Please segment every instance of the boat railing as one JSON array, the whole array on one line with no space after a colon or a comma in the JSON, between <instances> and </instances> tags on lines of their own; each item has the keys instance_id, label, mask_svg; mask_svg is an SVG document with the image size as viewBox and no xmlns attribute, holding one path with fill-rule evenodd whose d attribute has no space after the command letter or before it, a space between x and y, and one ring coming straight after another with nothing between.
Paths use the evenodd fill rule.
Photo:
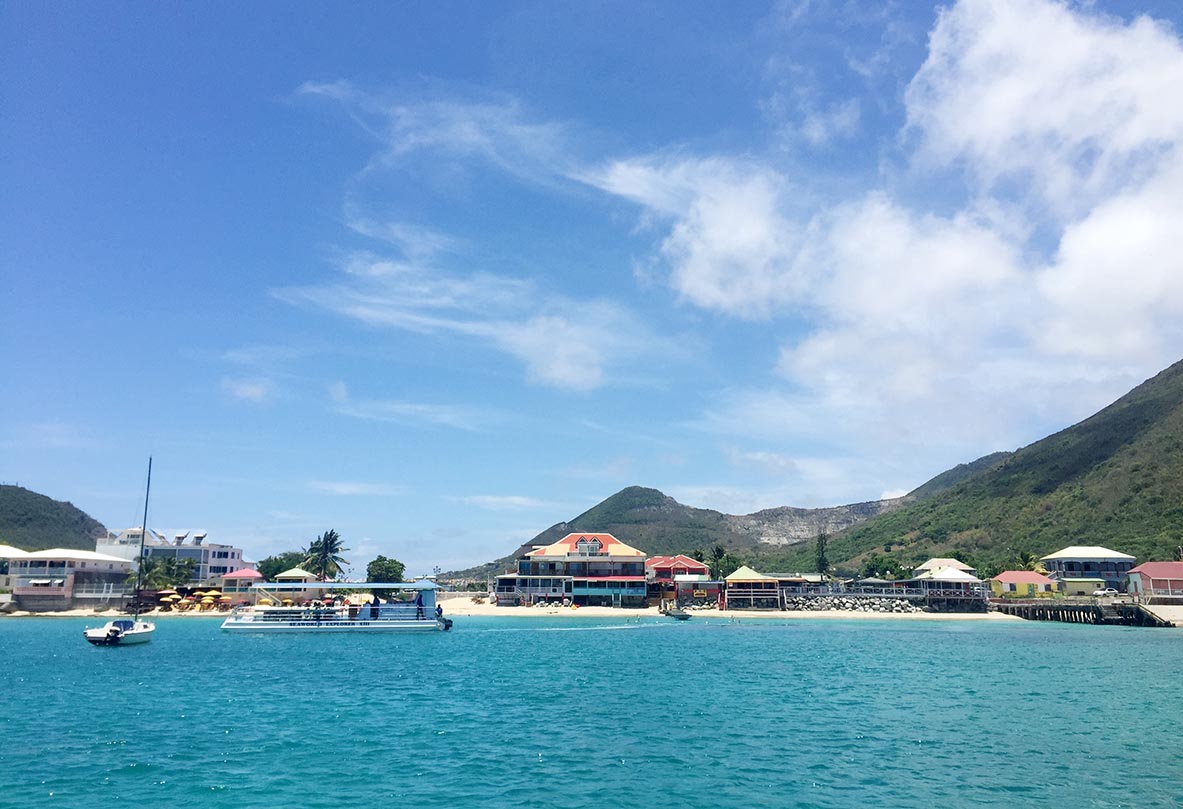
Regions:
<instances>
[{"instance_id":1,"label":"boat railing","mask_svg":"<svg viewBox=\"0 0 1183 809\"><path fill-rule=\"evenodd\" d=\"M391 621L430 620L436 617L434 607L420 607L411 602L392 605L386 604L379 606L376 616L370 604L332 607L309 607L256 605L235 608L231 618L255 622L330 621L354 620L359 621Z\"/></svg>"}]
</instances>

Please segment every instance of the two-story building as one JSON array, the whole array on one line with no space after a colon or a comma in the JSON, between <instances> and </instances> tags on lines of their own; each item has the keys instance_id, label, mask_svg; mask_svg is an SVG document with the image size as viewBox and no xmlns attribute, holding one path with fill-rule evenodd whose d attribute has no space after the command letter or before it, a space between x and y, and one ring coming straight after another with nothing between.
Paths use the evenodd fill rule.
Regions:
<instances>
[{"instance_id":1,"label":"two-story building","mask_svg":"<svg viewBox=\"0 0 1183 809\"><path fill-rule=\"evenodd\" d=\"M1066 595L1091 595L1093 590L1107 587L1124 591L1128 572L1134 567L1135 557L1098 546L1070 546L1040 559L1051 579L1058 582Z\"/></svg>"},{"instance_id":2,"label":"two-story building","mask_svg":"<svg viewBox=\"0 0 1183 809\"><path fill-rule=\"evenodd\" d=\"M134 587L128 584L135 564L121 557L81 550L55 548L26 553L22 556L9 558L9 573L14 603L18 609L38 612L88 608L119 607Z\"/></svg>"},{"instance_id":3,"label":"two-story building","mask_svg":"<svg viewBox=\"0 0 1183 809\"><path fill-rule=\"evenodd\" d=\"M646 598L645 553L624 543L608 533L573 533L552 544L528 552L517 561L517 572L499 575L494 586L498 604L513 605L543 602L570 603L587 606L644 607Z\"/></svg>"},{"instance_id":4,"label":"two-story building","mask_svg":"<svg viewBox=\"0 0 1183 809\"><path fill-rule=\"evenodd\" d=\"M207 533L203 532L178 534L171 541L149 528L145 537L143 527L134 527L115 533L110 533L96 541L96 552L124 558L134 562L139 556L142 536L145 556L157 559L174 558L180 561L188 559L193 561L192 583L210 583L227 573L254 566L243 560L243 550L233 546L206 542Z\"/></svg>"}]
</instances>

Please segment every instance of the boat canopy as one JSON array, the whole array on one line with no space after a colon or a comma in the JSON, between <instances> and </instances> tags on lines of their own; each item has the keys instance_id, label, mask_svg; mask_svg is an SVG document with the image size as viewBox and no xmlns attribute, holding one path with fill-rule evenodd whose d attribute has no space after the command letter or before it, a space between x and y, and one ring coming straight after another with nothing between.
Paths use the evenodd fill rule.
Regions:
<instances>
[{"instance_id":1,"label":"boat canopy","mask_svg":"<svg viewBox=\"0 0 1183 809\"><path fill-rule=\"evenodd\" d=\"M265 590L307 590L311 589L334 590L372 590L376 589L393 590L436 590L441 589L440 585L430 580L418 580L411 582L358 582L352 581L276 582L256 583L251 585L252 589Z\"/></svg>"}]
</instances>

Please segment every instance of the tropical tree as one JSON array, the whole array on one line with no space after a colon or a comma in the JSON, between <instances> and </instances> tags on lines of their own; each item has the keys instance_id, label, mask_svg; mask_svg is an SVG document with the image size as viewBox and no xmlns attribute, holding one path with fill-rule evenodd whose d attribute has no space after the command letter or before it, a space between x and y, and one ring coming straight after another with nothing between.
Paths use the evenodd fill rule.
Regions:
<instances>
[{"instance_id":1,"label":"tropical tree","mask_svg":"<svg viewBox=\"0 0 1183 809\"><path fill-rule=\"evenodd\" d=\"M339 555L349 549L344 548L341 538L335 530L330 529L322 534L311 543L305 554L303 565L321 581L325 581L336 577L344 565L351 564Z\"/></svg>"},{"instance_id":2,"label":"tropical tree","mask_svg":"<svg viewBox=\"0 0 1183 809\"><path fill-rule=\"evenodd\" d=\"M273 581L276 575L287 570L297 567L304 563L307 555L304 551L290 551L267 557L258 563L257 570L263 577L265 581Z\"/></svg>"},{"instance_id":3,"label":"tropical tree","mask_svg":"<svg viewBox=\"0 0 1183 809\"><path fill-rule=\"evenodd\" d=\"M817 536L815 542L815 569L818 574L824 577L828 572L830 568L827 552L828 535L824 532L820 532Z\"/></svg>"},{"instance_id":4,"label":"tropical tree","mask_svg":"<svg viewBox=\"0 0 1183 809\"><path fill-rule=\"evenodd\" d=\"M722 580L739 568L743 563L740 559L729 552L721 545L715 545L711 551L709 566L714 580Z\"/></svg>"},{"instance_id":5,"label":"tropical tree","mask_svg":"<svg viewBox=\"0 0 1183 809\"><path fill-rule=\"evenodd\" d=\"M127 584L134 587L138 580L142 588L148 590L157 590L186 585L192 581L196 561L189 558L181 559L148 555L138 559L139 574L134 570L128 573Z\"/></svg>"},{"instance_id":6,"label":"tropical tree","mask_svg":"<svg viewBox=\"0 0 1183 809\"><path fill-rule=\"evenodd\" d=\"M1034 553L1027 551L1020 551L1011 562L1017 570L1031 571L1046 574L1047 570L1042 563L1041 559Z\"/></svg>"},{"instance_id":7,"label":"tropical tree","mask_svg":"<svg viewBox=\"0 0 1183 809\"><path fill-rule=\"evenodd\" d=\"M405 572L405 565L400 561L379 555L367 565L366 572L367 580L373 582L402 582Z\"/></svg>"}]
</instances>

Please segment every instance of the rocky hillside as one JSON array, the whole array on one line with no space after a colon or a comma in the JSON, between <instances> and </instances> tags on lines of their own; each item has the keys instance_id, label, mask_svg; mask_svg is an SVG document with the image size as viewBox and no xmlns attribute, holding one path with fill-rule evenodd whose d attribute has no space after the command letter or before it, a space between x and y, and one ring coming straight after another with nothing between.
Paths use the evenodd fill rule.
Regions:
<instances>
[{"instance_id":1,"label":"rocky hillside","mask_svg":"<svg viewBox=\"0 0 1183 809\"><path fill-rule=\"evenodd\" d=\"M762 557L768 550L811 541L821 532L835 533L872 517L894 511L908 501L904 498L815 509L780 507L742 516L728 515L717 511L686 506L655 489L633 486L620 491L572 520L554 525L517 550L486 565L445 575L458 578L479 578L502 571L521 553L536 546L549 544L574 531L607 532L651 555L687 553L697 550L708 552L717 544L747 560Z\"/></svg>"},{"instance_id":2,"label":"rocky hillside","mask_svg":"<svg viewBox=\"0 0 1183 809\"><path fill-rule=\"evenodd\" d=\"M104 526L68 502L56 501L44 495L14 485L0 485L0 544L7 544L26 550L37 550L56 547L94 551L96 539L107 532Z\"/></svg>"},{"instance_id":3,"label":"rocky hillside","mask_svg":"<svg viewBox=\"0 0 1183 809\"><path fill-rule=\"evenodd\" d=\"M1154 377L1088 419L1015 452L983 459L952 485L894 512L863 523L830 542L829 560L852 572L874 563L892 559L904 567L930 556L955 555L986 571L1007 565L1020 553L1043 555L1068 545L1100 545L1134 555L1141 561L1167 560L1183 552L1183 362L1179 362ZM796 548L781 560L788 565L806 563L808 556Z\"/></svg>"}]
</instances>

